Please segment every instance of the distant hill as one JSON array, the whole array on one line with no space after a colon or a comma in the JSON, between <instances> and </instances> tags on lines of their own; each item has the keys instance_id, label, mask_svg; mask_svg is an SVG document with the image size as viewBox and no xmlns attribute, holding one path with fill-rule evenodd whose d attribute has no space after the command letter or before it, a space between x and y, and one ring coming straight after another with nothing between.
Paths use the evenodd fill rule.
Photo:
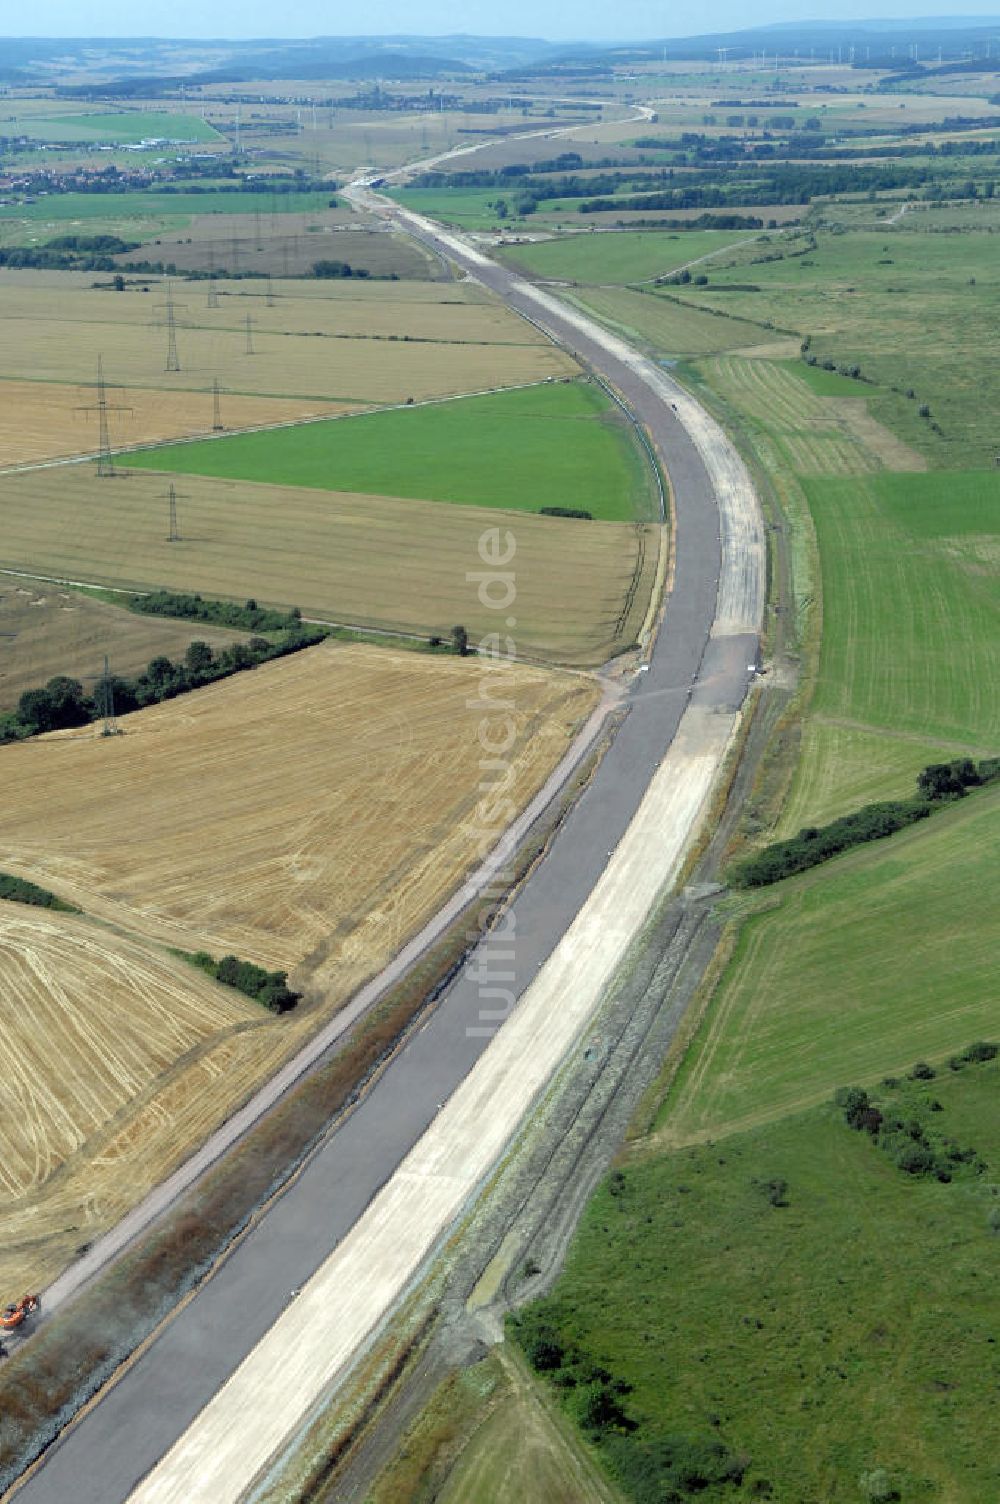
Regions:
<instances>
[{"instance_id":1,"label":"distant hill","mask_svg":"<svg viewBox=\"0 0 1000 1504\"><path fill-rule=\"evenodd\" d=\"M540 38L487 37L459 34L432 37L409 35L201 41L148 38L0 38L0 80L57 84L70 77L105 84L188 82L246 81L281 78L421 78L474 71L502 77L530 71L558 73L575 70L596 73L613 66L667 57L672 60L717 60L723 48L732 61L762 52L820 60L832 53L861 64L905 66L912 57L955 64L996 55L1000 41L1000 17L925 17L911 21L881 20L785 22L738 31L613 43L552 43Z\"/></svg>"}]
</instances>

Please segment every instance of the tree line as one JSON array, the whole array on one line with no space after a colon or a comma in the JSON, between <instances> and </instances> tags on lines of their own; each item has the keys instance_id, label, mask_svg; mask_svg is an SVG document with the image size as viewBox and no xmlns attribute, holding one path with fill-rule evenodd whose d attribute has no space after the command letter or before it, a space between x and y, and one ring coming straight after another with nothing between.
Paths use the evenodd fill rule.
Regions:
<instances>
[{"instance_id":1,"label":"tree line","mask_svg":"<svg viewBox=\"0 0 1000 1504\"><path fill-rule=\"evenodd\" d=\"M327 635L322 628L304 628L299 624L274 641L258 636L230 645L217 654L207 642L196 640L190 644L182 660L175 662L162 654L152 659L143 673L132 679L114 675L98 683L93 693L86 693L80 681L65 675L54 676L44 686L23 691L15 712L0 719L0 742L12 742L50 731L80 727L113 714L124 714L171 698L318 643Z\"/></svg>"},{"instance_id":2,"label":"tree line","mask_svg":"<svg viewBox=\"0 0 1000 1504\"><path fill-rule=\"evenodd\" d=\"M73 913L81 913L80 909L60 899L55 894L24 879L8 874L0 872L0 900L13 901L28 905L47 908L57 911Z\"/></svg>"},{"instance_id":3,"label":"tree line","mask_svg":"<svg viewBox=\"0 0 1000 1504\"><path fill-rule=\"evenodd\" d=\"M209 624L257 632L296 632L301 626L301 612L297 606L286 612L259 606L255 598L248 598L243 604L215 599L205 599L198 593L160 591L128 596L126 603L131 611L141 614L200 621Z\"/></svg>"},{"instance_id":4,"label":"tree line","mask_svg":"<svg viewBox=\"0 0 1000 1504\"><path fill-rule=\"evenodd\" d=\"M757 853L734 864L726 875L730 885L737 888L764 886L815 866L852 847L890 835L930 815L936 808L965 796L970 788L988 783L1000 777L1000 758L985 759L976 764L969 757L945 763L928 765L918 776L916 797L906 800L874 802L822 826L802 828L796 837L770 844Z\"/></svg>"},{"instance_id":5,"label":"tree line","mask_svg":"<svg viewBox=\"0 0 1000 1504\"><path fill-rule=\"evenodd\" d=\"M291 990L287 984L287 972L280 970L270 971L230 954L216 962L210 954L204 951L191 954L183 953L187 959L218 981L234 988L271 1011L280 1015L292 1010L301 998L301 993Z\"/></svg>"},{"instance_id":6,"label":"tree line","mask_svg":"<svg viewBox=\"0 0 1000 1504\"><path fill-rule=\"evenodd\" d=\"M137 249L141 243L112 235L92 235L68 234L50 239L41 246L31 247L20 246L0 248L0 265L16 269L50 269L100 271L112 271L115 267L114 256Z\"/></svg>"}]
</instances>

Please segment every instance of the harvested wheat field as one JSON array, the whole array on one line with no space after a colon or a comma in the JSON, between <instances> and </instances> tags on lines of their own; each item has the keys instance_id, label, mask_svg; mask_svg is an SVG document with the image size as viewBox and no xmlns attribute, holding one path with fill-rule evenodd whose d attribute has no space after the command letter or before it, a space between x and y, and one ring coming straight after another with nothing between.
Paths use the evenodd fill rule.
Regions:
<instances>
[{"instance_id":1,"label":"harvested wheat field","mask_svg":"<svg viewBox=\"0 0 1000 1504\"><path fill-rule=\"evenodd\" d=\"M524 655L570 664L597 664L634 642L649 602L657 562L659 529L649 526L490 512L475 507L186 476L177 478L180 543L166 542L168 476L138 471L125 478L99 479L89 463L0 476L0 565L95 584L141 589L162 587L298 607L308 616L404 631L447 634L457 621L474 634L497 630L496 611L482 605L466 574L481 567L478 544L486 528L511 528L516 541L517 642Z\"/></svg>"},{"instance_id":2,"label":"harvested wheat field","mask_svg":"<svg viewBox=\"0 0 1000 1504\"><path fill-rule=\"evenodd\" d=\"M22 691L42 685L54 676L64 674L80 680L88 690L103 667L104 654L109 655L114 673L133 677L158 655L181 659L192 639L207 641L215 650L246 639L246 633L195 622L185 622L139 615L80 593L62 590L53 585L0 577L0 712L14 708Z\"/></svg>"},{"instance_id":3,"label":"harvested wheat field","mask_svg":"<svg viewBox=\"0 0 1000 1504\"><path fill-rule=\"evenodd\" d=\"M157 1178L173 1153L182 1151L219 1116L219 1100L233 1102L233 1089L246 1090L247 1075L230 1077L245 1043L277 1024L258 1006L157 947L110 931L85 918L0 903L0 1019L5 1059L0 1084L0 1290L15 1293L27 1285L45 1283L94 1233L111 1224Z\"/></svg>"},{"instance_id":4,"label":"harvested wheat field","mask_svg":"<svg viewBox=\"0 0 1000 1504\"><path fill-rule=\"evenodd\" d=\"M328 1008L380 965L438 904L474 861L478 836L473 816L479 794L478 689L482 668L474 661L327 643L120 720L124 735L106 740L92 730L58 733L0 749L0 770L9 811L5 824L5 865L94 914L176 947L235 953L268 966L296 969L318 1004ZM516 729L508 797L520 806L540 786L598 696L593 681L579 676L514 666L506 683Z\"/></svg>"},{"instance_id":5,"label":"harvested wheat field","mask_svg":"<svg viewBox=\"0 0 1000 1504\"><path fill-rule=\"evenodd\" d=\"M0 468L86 453L96 453L100 444L94 388L47 381L21 381L0 379ZM134 387L109 390L109 438L113 447L143 444L212 433L215 407L211 382L201 391ZM225 430L234 431L314 417L327 417L355 411L365 404L324 401L319 399L254 397L220 391L220 417Z\"/></svg>"},{"instance_id":6,"label":"harvested wheat field","mask_svg":"<svg viewBox=\"0 0 1000 1504\"><path fill-rule=\"evenodd\" d=\"M0 1021L9 1059L0 1087L0 1289L43 1284L175 1166L421 925L478 860L486 811L480 817L479 662L326 644L121 720L122 737L63 732L0 749L6 809L4 867L57 890L87 911L79 917L0 904ZM514 665L502 680L516 729L503 796L519 808L539 788L598 697L592 680ZM295 1012L280 1019L171 956L165 946L235 953L265 965L288 967L306 996Z\"/></svg>"},{"instance_id":7,"label":"harvested wheat field","mask_svg":"<svg viewBox=\"0 0 1000 1504\"><path fill-rule=\"evenodd\" d=\"M166 373L165 286L153 280L147 293L131 286L121 294L78 285L53 285L0 281L0 368L8 378L57 383L93 383L100 353L109 385L160 389L172 393L210 390L215 378L229 392L273 397L297 397L362 405L449 395L579 373L576 364L525 322L493 302L465 299L449 285L438 285L436 302L412 298L405 283L381 283L376 301L291 296L285 283L269 305L265 282L223 285L217 307L209 308L202 286L173 284L179 371Z\"/></svg>"},{"instance_id":8,"label":"harvested wheat field","mask_svg":"<svg viewBox=\"0 0 1000 1504\"><path fill-rule=\"evenodd\" d=\"M152 241L146 240L137 250L115 256L116 265L128 273L133 264L156 261L175 265L180 272L189 271L240 273L250 270L286 277L308 277L318 259L336 259L367 271L373 277L397 277L401 279L445 278L446 274L440 260L408 236L370 227L346 210L262 215L258 232L252 215L198 214L177 234L163 232Z\"/></svg>"}]
</instances>

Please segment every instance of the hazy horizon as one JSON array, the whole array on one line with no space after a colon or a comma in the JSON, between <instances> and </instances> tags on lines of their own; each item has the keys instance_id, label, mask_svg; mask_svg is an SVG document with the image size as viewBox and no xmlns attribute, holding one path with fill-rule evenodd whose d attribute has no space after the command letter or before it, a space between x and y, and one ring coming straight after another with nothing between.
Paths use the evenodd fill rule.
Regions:
<instances>
[{"instance_id":1,"label":"hazy horizon","mask_svg":"<svg viewBox=\"0 0 1000 1504\"><path fill-rule=\"evenodd\" d=\"M303 40L311 38L388 35L435 36L461 34L534 38L538 40L623 42L689 36L789 22L912 21L943 20L940 1L916 15L906 0L842 0L828 12L811 0L773 0L767 4L737 0L712 0L704 8L679 14L656 0L624 0L611 12L596 0L585 0L571 8L552 0L511 0L502 7L479 0L426 0L418 9L402 0L374 0L364 9L365 26L340 22L340 9L317 0L290 0L278 11L255 0L218 0L211 8L191 0L149 4L138 12L132 0L108 0L98 5L75 0L39 0L30 10L30 24L0 31L0 54L3 38L141 38L171 40ZM997 19L996 0L963 0L962 13L952 21L980 22Z\"/></svg>"}]
</instances>

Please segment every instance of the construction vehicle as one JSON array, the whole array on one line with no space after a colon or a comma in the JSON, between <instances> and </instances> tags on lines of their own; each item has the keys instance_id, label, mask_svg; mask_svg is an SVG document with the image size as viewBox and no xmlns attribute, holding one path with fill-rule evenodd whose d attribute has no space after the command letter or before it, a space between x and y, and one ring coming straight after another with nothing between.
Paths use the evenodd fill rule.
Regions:
<instances>
[{"instance_id":1,"label":"construction vehicle","mask_svg":"<svg viewBox=\"0 0 1000 1504\"><path fill-rule=\"evenodd\" d=\"M16 1303L6 1306L0 1316L0 1330L7 1332L14 1331L21 1327L28 1317L35 1314L40 1308L41 1300L39 1294L25 1294Z\"/></svg>"}]
</instances>

